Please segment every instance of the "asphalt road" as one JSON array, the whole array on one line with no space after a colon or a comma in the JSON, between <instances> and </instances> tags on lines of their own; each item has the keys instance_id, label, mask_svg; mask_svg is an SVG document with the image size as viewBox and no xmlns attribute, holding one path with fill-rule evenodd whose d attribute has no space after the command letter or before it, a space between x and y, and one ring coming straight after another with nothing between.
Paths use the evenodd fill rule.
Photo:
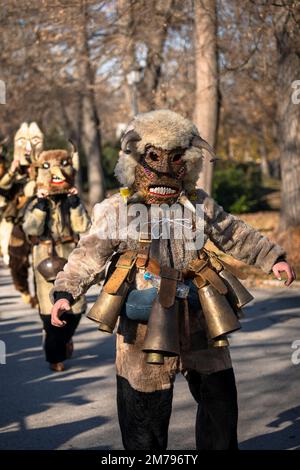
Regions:
<instances>
[{"instance_id":1,"label":"asphalt road","mask_svg":"<svg viewBox=\"0 0 300 470\"><path fill-rule=\"evenodd\" d=\"M0 340L6 344L6 364L0 364L0 449L122 449L115 403L114 338L100 333L92 322L83 318L75 338L76 351L65 372L56 374L49 371L43 357L41 324L37 312L23 305L19 296L13 289L8 270L0 267ZM300 449L300 364L292 364L292 352L298 359L297 350L292 349L292 342L299 340L299 361L300 359L300 294L297 288L280 287L252 291L256 299L247 308L242 330L231 337L231 348L238 386L240 415L239 428L240 449ZM183 377L177 377L169 434L169 449L194 449L194 423L196 407ZM89 301L93 301L97 291L94 287L89 293Z\"/></svg>"}]
</instances>

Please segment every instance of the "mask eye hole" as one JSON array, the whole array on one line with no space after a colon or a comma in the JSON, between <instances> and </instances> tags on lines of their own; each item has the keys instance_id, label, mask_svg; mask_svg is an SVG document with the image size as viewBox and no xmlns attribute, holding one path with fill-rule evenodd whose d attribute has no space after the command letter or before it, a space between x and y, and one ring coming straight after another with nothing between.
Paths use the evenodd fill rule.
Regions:
<instances>
[{"instance_id":1,"label":"mask eye hole","mask_svg":"<svg viewBox=\"0 0 300 470\"><path fill-rule=\"evenodd\" d=\"M63 164L61 165L65 167L69 165L69 161L67 159L63 159L65 160L62 160L61 164Z\"/></svg>"},{"instance_id":2,"label":"mask eye hole","mask_svg":"<svg viewBox=\"0 0 300 470\"><path fill-rule=\"evenodd\" d=\"M179 163L181 162L182 154L178 153L179 154L175 154L173 157L172 161L175 163Z\"/></svg>"},{"instance_id":3,"label":"mask eye hole","mask_svg":"<svg viewBox=\"0 0 300 470\"><path fill-rule=\"evenodd\" d=\"M158 161L159 159L159 157L157 153L153 151L150 151L148 154L149 158L153 161Z\"/></svg>"},{"instance_id":4,"label":"mask eye hole","mask_svg":"<svg viewBox=\"0 0 300 470\"><path fill-rule=\"evenodd\" d=\"M42 165L42 168L45 169L49 169L50 168L50 164L48 162L44 162Z\"/></svg>"}]
</instances>

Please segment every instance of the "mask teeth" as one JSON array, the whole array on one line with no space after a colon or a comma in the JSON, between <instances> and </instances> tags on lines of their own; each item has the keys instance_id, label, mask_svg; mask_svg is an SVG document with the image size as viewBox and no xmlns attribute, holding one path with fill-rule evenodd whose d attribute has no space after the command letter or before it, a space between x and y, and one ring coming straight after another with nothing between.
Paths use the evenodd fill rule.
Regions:
<instances>
[{"instance_id":1,"label":"mask teeth","mask_svg":"<svg viewBox=\"0 0 300 470\"><path fill-rule=\"evenodd\" d=\"M158 195L169 195L171 196L177 193L177 191L171 188L162 186L158 186L150 189L151 194Z\"/></svg>"}]
</instances>

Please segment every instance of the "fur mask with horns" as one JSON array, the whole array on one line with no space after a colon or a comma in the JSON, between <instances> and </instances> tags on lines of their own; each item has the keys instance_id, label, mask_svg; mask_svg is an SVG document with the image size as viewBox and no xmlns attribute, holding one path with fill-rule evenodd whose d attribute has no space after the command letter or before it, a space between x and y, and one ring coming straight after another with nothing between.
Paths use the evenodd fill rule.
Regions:
<instances>
[{"instance_id":1,"label":"fur mask with horns","mask_svg":"<svg viewBox=\"0 0 300 470\"><path fill-rule=\"evenodd\" d=\"M51 195L68 193L73 186L74 186L77 167L77 161L78 155L73 145L71 145L69 150L52 150L44 151L40 154L39 158L34 166L37 168L37 189L43 189L47 194Z\"/></svg>"},{"instance_id":2,"label":"fur mask with horns","mask_svg":"<svg viewBox=\"0 0 300 470\"><path fill-rule=\"evenodd\" d=\"M203 154L201 149L206 149L215 157L213 150L206 141L201 138L195 125L189 120L174 112L167 110L158 110L137 115L127 128L121 140L121 150L115 170L115 174L122 185L131 188L135 193L130 200L138 200L143 201L147 204L159 204L163 203L174 204L183 190L189 192L194 190L197 179L202 167Z\"/></svg>"}]
</instances>

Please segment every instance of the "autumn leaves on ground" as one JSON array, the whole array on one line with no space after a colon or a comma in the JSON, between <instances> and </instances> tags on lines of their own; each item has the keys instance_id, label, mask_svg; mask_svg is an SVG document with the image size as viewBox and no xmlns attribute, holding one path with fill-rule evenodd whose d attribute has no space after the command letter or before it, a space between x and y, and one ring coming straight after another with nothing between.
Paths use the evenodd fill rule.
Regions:
<instances>
[{"instance_id":1,"label":"autumn leaves on ground","mask_svg":"<svg viewBox=\"0 0 300 470\"><path fill-rule=\"evenodd\" d=\"M280 218L280 214L279 210L270 210L268 211L260 211L255 213L239 214L238 217L248 224L256 228L264 235L284 247L287 253L288 260L295 269L297 274L297 279L300 279L300 250L296 248L300 246L300 228L290 228L286 230L281 229ZM247 266L233 259L232 257L226 256L227 261L232 264L238 265L241 270L247 274L247 280L242 282L246 285L258 287L274 287L274 283L278 283L273 274L268 275L253 267ZM210 244L211 249L218 250Z\"/></svg>"}]
</instances>

